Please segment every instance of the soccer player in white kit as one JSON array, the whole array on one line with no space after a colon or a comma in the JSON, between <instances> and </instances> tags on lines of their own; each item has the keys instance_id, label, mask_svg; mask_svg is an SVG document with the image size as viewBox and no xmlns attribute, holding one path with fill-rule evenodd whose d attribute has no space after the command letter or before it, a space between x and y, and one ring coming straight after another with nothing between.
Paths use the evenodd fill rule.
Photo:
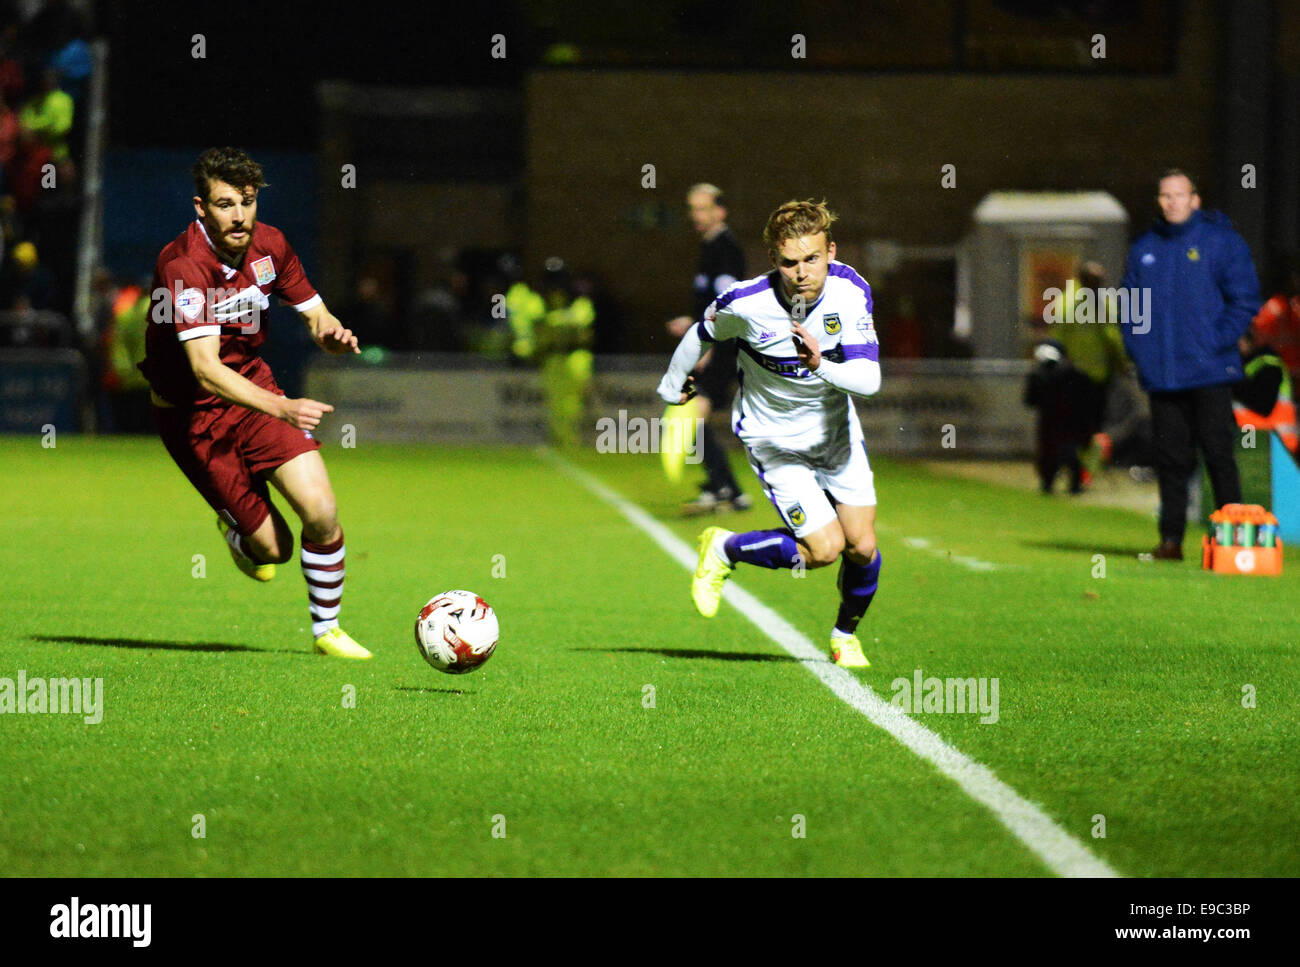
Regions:
<instances>
[{"instance_id":1,"label":"soccer player in white kit","mask_svg":"<svg viewBox=\"0 0 1300 967\"><path fill-rule=\"evenodd\" d=\"M712 617L718 609L723 584L739 562L768 568L823 567L841 560L838 583L842 599L830 639L831 660L845 667L868 667L855 631L876 592L881 562L874 531L876 495L865 443L851 395L870 396L880 389L879 346L873 322L870 286L850 267L835 260L836 248L831 236L832 215L824 202L790 201L771 214L762 235L774 268L766 275L734 284L710 305L702 320L684 335L657 390L667 403L682 404L693 394L688 375L701 356L703 343L737 338L740 386L732 407L732 428L745 446L750 463L786 527L741 533L710 526L699 536L700 560L692 584L692 596L701 615Z\"/></svg>"}]
</instances>

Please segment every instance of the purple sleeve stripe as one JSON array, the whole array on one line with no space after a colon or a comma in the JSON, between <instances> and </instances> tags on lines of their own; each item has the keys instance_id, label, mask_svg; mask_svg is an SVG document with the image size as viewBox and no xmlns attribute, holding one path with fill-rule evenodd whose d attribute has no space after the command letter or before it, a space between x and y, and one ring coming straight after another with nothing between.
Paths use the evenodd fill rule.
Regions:
<instances>
[{"instance_id":1,"label":"purple sleeve stripe","mask_svg":"<svg viewBox=\"0 0 1300 967\"><path fill-rule=\"evenodd\" d=\"M863 345L847 345L843 347L844 351L844 357L846 361L857 359L866 359L875 362L879 362L879 347L878 343L870 343Z\"/></svg>"},{"instance_id":2,"label":"purple sleeve stripe","mask_svg":"<svg viewBox=\"0 0 1300 967\"><path fill-rule=\"evenodd\" d=\"M705 325L705 321L701 320L698 324L698 335L702 342L711 342L715 341L714 337L708 333Z\"/></svg>"},{"instance_id":3,"label":"purple sleeve stripe","mask_svg":"<svg viewBox=\"0 0 1300 967\"><path fill-rule=\"evenodd\" d=\"M838 277L846 279L859 288L864 294L866 308L869 313L873 311L873 302L869 285L856 271L846 264L836 262L832 262L829 268L829 274Z\"/></svg>"},{"instance_id":4,"label":"purple sleeve stripe","mask_svg":"<svg viewBox=\"0 0 1300 967\"><path fill-rule=\"evenodd\" d=\"M771 288L771 280L767 275L750 285L742 287L737 286L730 289L716 300L715 305L716 311L720 311L727 307L735 299L755 294Z\"/></svg>"}]
</instances>

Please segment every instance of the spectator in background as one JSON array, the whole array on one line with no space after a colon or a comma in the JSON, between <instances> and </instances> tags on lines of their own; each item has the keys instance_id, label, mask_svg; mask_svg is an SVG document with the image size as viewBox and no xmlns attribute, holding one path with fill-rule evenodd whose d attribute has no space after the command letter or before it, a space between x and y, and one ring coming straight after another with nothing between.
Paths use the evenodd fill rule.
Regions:
<instances>
[{"instance_id":1,"label":"spectator in background","mask_svg":"<svg viewBox=\"0 0 1300 967\"><path fill-rule=\"evenodd\" d=\"M29 100L20 113L19 119L22 130L33 140L46 146L55 162L63 162L70 158L67 137L73 125L74 113L73 99L59 87L59 76L56 70L48 69L43 72L40 91Z\"/></svg>"},{"instance_id":2,"label":"spectator in background","mask_svg":"<svg viewBox=\"0 0 1300 967\"><path fill-rule=\"evenodd\" d=\"M1069 493L1080 494L1084 486L1081 449L1087 445L1093 432L1092 401L1088 377L1073 366L1061 342L1054 340L1043 340L1034 349L1034 367L1027 376L1023 400L1026 405L1038 409L1036 463L1041 492L1051 495L1056 477L1063 468L1069 473Z\"/></svg>"},{"instance_id":3,"label":"spectator in background","mask_svg":"<svg viewBox=\"0 0 1300 967\"><path fill-rule=\"evenodd\" d=\"M1252 340L1254 344L1271 346L1286 368L1292 381L1300 380L1300 257L1289 256L1279 291L1266 302L1253 321Z\"/></svg>"},{"instance_id":4,"label":"spectator in background","mask_svg":"<svg viewBox=\"0 0 1300 967\"><path fill-rule=\"evenodd\" d=\"M1297 426L1297 414L1292 391L1292 381L1285 365L1272 346L1258 343L1253 333L1249 332L1240 339L1239 348L1243 359L1244 379L1233 386L1234 413L1239 428L1251 427L1263 433L1276 432L1284 446L1293 454L1300 456L1300 430Z\"/></svg>"},{"instance_id":5,"label":"spectator in background","mask_svg":"<svg viewBox=\"0 0 1300 967\"><path fill-rule=\"evenodd\" d=\"M149 385L138 367L145 357L145 345L151 295L141 286L132 282L113 289L100 339L101 359L101 387L107 400L107 413L101 413L101 418L107 417L100 429L109 432L141 434L152 432Z\"/></svg>"},{"instance_id":6,"label":"spectator in background","mask_svg":"<svg viewBox=\"0 0 1300 967\"><path fill-rule=\"evenodd\" d=\"M1086 427L1089 439L1101 432L1107 395L1115 375L1128 367L1128 362L1117 322L1115 305L1109 300L1102 301L1098 291L1105 285L1105 269L1096 261L1086 261L1079 266L1076 276L1079 285L1073 304L1064 306L1062 323L1053 327L1055 337L1062 345L1071 365L1084 378L1075 384L1079 397L1075 402L1082 425ZM1087 484L1099 456L1109 450L1108 441L1101 440L1082 454L1084 461L1083 483Z\"/></svg>"},{"instance_id":7,"label":"spectator in background","mask_svg":"<svg viewBox=\"0 0 1300 967\"><path fill-rule=\"evenodd\" d=\"M89 44L81 36L75 36L51 55L47 66L60 77L60 85L78 105L84 101L86 83L93 71L93 56Z\"/></svg>"},{"instance_id":8,"label":"spectator in background","mask_svg":"<svg viewBox=\"0 0 1300 967\"><path fill-rule=\"evenodd\" d=\"M546 314L546 304L542 296L530 287L524 277L522 267L514 256L504 256L498 264L505 280L509 282L504 301L510 332L510 343L511 357L517 365L532 365L536 362L538 329L542 324Z\"/></svg>"},{"instance_id":9,"label":"spectator in background","mask_svg":"<svg viewBox=\"0 0 1300 967\"><path fill-rule=\"evenodd\" d=\"M34 139L25 131L21 131L18 149L11 168L5 171L5 189L13 198L18 214L24 218L30 213L42 189L42 182L48 170L45 165L54 165L53 153L48 146Z\"/></svg>"},{"instance_id":10,"label":"spectator in background","mask_svg":"<svg viewBox=\"0 0 1300 967\"><path fill-rule=\"evenodd\" d=\"M1122 286L1135 294L1150 292L1150 311L1146 326L1122 325L1123 340L1151 402L1155 462L1160 492L1159 543L1150 556L1158 560L1183 560L1182 543L1187 522L1188 482L1196 466L1197 448L1204 454L1217 507L1242 501L1241 483L1234 452L1237 439L1230 386L1244 376L1237 343L1260 306L1258 283L1248 246L1222 213L1202 210L1196 185L1184 170L1166 169L1159 182L1157 201L1162 215L1131 245Z\"/></svg>"},{"instance_id":11,"label":"spectator in background","mask_svg":"<svg viewBox=\"0 0 1300 967\"><path fill-rule=\"evenodd\" d=\"M548 412L549 437L552 444L561 448L573 448L579 441L579 427L593 370L594 359L590 348L594 337L595 309L591 298L576 291L572 276L560 257L547 258L542 292L545 314L537 331L536 353L541 357L541 381Z\"/></svg>"}]
</instances>

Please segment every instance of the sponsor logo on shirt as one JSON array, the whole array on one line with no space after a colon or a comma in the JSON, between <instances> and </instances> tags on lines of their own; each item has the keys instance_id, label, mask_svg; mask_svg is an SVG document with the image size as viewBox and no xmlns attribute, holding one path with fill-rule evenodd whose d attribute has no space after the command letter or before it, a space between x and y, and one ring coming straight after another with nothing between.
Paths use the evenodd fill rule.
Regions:
<instances>
[{"instance_id":1,"label":"sponsor logo on shirt","mask_svg":"<svg viewBox=\"0 0 1300 967\"><path fill-rule=\"evenodd\" d=\"M190 288L182 291L176 297L176 306L185 318L191 321L196 320L202 312L205 304L205 297L203 292L196 288Z\"/></svg>"},{"instance_id":2,"label":"sponsor logo on shirt","mask_svg":"<svg viewBox=\"0 0 1300 967\"><path fill-rule=\"evenodd\" d=\"M193 287L182 290L180 281L175 281L173 289L157 288L151 295L153 305L150 311L151 322L162 325L202 323L207 325L236 326L244 333L253 334L260 331L261 314L269 308L269 297L254 285L241 289L219 287L203 290Z\"/></svg>"},{"instance_id":3,"label":"sponsor logo on shirt","mask_svg":"<svg viewBox=\"0 0 1300 967\"><path fill-rule=\"evenodd\" d=\"M838 313L831 313L824 316L824 327L827 334L832 335L839 333L841 329L841 321Z\"/></svg>"},{"instance_id":4,"label":"sponsor logo on shirt","mask_svg":"<svg viewBox=\"0 0 1300 967\"><path fill-rule=\"evenodd\" d=\"M276 277L276 273L273 265L272 257L269 255L251 262L251 266L254 272L255 278L258 285L266 285L273 281Z\"/></svg>"}]
</instances>

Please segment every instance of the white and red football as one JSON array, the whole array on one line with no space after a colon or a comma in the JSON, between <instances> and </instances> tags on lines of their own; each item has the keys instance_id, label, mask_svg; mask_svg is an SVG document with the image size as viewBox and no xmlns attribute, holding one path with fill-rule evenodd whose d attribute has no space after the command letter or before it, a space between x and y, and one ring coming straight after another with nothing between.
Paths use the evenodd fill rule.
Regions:
<instances>
[{"instance_id":1,"label":"white and red football","mask_svg":"<svg viewBox=\"0 0 1300 967\"><path fill-rule=\"evenodd\" d=\"M491 656L498 642L499 628L496 613L483 599L473 592L462 590L450 590L434 596L421 610L415 624L415 640L421 654L435 669L451 674L463 674L480 666Z\"/></svg>"}]
</instances>

